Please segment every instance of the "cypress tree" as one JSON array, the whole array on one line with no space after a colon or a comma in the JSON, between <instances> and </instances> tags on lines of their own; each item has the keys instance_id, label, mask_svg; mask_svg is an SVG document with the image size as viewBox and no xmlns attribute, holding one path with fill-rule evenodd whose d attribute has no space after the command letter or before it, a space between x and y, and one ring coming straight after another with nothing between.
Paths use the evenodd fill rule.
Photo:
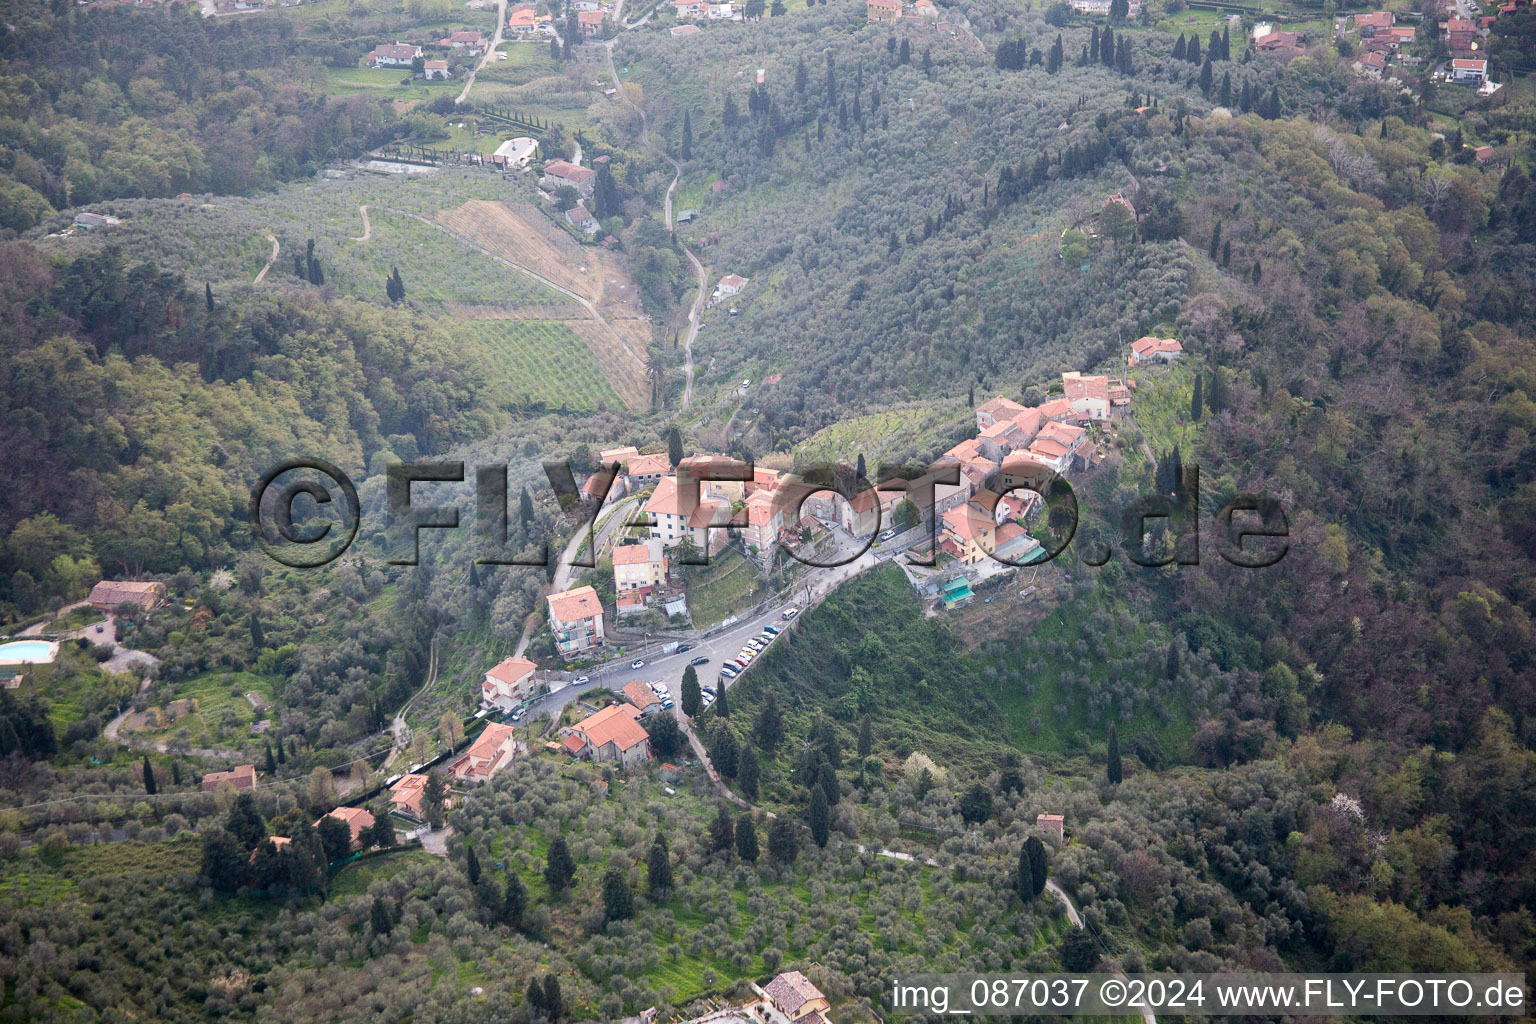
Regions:
<instances>
[{"instance_id":1,"label":"cypress tree","mask_svg":"<svg viewBox=\"0 0 1536 1024\"><path fill-rule=\"evenodd\" d=\"M797 59L797 63L794 82L795 91L800 94L805 93L808 83L808 75L803 56Z\"/></svg>"},{"instance_id":2,"label":"cypress tree","mask_svg":"<svg viewBox=\"0 0 1536 1024\"><path fill-rule=\"evenodd\" d=\"M1031 887L1033 895L1037 896L1044 890L1048 875L1048 855L1045 846L1037 836L1030 836L1025 842L1025 853L1029 861L1031 877Z\"/></svg>"},{"instance_id":3,"label":"cypress tree","mask_svg":"<svg viewBox=\"0 0 1536 1024\"><path fill-rule=\"evenodd\" d=\"M1109 738L1107 768L1107 776L1110 784L1118 784L1122 781L1123 775L1121 757L1116 726L1112 725Z\"/></svg>"},{"instance_id":4,"label":"cypress tree","mask_svg":"<svg viewBox=\"0 0 1536 1024\"><path fill-rule=\"evenodd\" d=\"M749 745L743 744L740 753L736 781L743 794L750 800L755 800L758 794L760 777L760 768L755 750Z\"/></svg>"},{"instance_id":5,"label":"cypress tree","mask_svg":"<svg viewBox=\"0 0 1536 1024\"><path fill-rule=\"evenodd\" d=\"M551 1022L557 1022L565 1013L563 994L557 977L553 974L548 974L544 978L543 1007Z\"/></svg>"},{"instance_id":6,"label":"cypress tree","mask_svg":"<svg viewBox=\"0 0 1536 1024\"><path fill-rule=\"evenodd\" d=\"M392 917L382 897L376 896L373 901L370 914L370 927L375 936L386 936L391 933L394 925Z\"/></svg>"},{"instance_id":7,"label":"cypress tree","mask_svg":"<svg viewBox=\"0 0 1536 1024\"><path fill-rule=\"evenodd\" d=\"M259 651L265 647L265 639L264 630L254 610L250 613L249 622L250 637L253 649Z\"/></svg>"},{"instance_id":8,"label":"cypress tree","mask_svg":"<svg viewBox=\"0 0 1536 1024\"><path fill-rule=\"evenodd\" d=\"M685 110L682 132L681 159L685 161L691 159L692 134L690 113Z\"/></svg>"},{"instance_id":9,"label":"cypress tree","mask_svg":"<svg viewBox=\"0 0 1536 1024\"><path fill-rule=\"evenodd\" d=\"M735 837L738 856L743 862L755 864L759 857L759 848L756 830L750 812L741 815L735 826Z\"/></svg>"},{"instance_id":10,"label":"cypress tree","mask_svg":"<svg viewBox=\"0 0 1536 1024\"><path fill-rule=\"evenodd\" d=\"M1230 38L1229 26L1224 25L1221 40L1221 59L1227 61L1231 61Z\"/></svg>"},{"instance_id":11,"label":"cypress tree","mask_svg":"<svg viewBox=\"0 0 1536 1024\"><path fill-rule=\"evenodd\" d=\"M1256 259L1253 264L1250 276L1253 284L1257 285L1262 280L1262 271L1260 262Z\"/></svg>"},{"instance_id":12,"label":"cypress tree","mask_svg":"<svg viewBox=\"0 0 1536 1024\"><path fill-rule=\"evenodd\" d=\"M685 667L681 684L681 707L685 715L691 718L697 717L702 709L702 695L694 666L690 665Z\"/></svg>"},{"instance_id":13,"label":"cypress tree","mask_svg":"<svg viewBox=\"0 0 1536 1024\"><path fill-rule=\"evenodd\" d=\"M147 795L156 795L156 783L153 768L147 754L143 758L142 772L145 791Z\"/></svg>"},{"instance_id":14,"label":"cypress tree","mask_svg":"<svg viewBox=\"0 0 1536 1024\"><path fill-rule=\"evenodd\" d=\"M825 848L829 838L830 814L825 791L819 786L812 788L808 816L808 820L813 839L819 848Z\"/></svg>"},{"instance_id":15,"label":"cypress tree","mask_svg":"<svg viewBox=\"0 0 1536 1024\"><path fill-rule=\"evenodd\" d=\"M533 1008L541 1010L545 1009L545 1002L544 987L537 978L530 978L527 993L527 1002Z\"/></svg>"},{"instance_id":16,"label":"cypress tree","mask_svg":"<svg viewBox=\"0 0 1536 1024\"><path fill-rule=\"evenodd\" d=\"M1201 67L1198 79L1198 86L1204 96L1210 97L1213 81L1213 69L1211 61L1207 56Z\"/></svg>"},{"instance_id":17,"label":"cypress tree","mask_svg":"<svg viewBox=\"0 0 1536 1024\"><path fill-rule=\"evenodd\" d=\"M1032 901L1035 895L1033 884L1033 875L1029 853L1028 841L1020 849L1015 875L1015 888L1021 900L1026 903Z\"/></svg>"},{"instance_id":18,"label":"cypress tree","mask_svg":"<svg viewBox=\"0 0 1536 1024\"><path fill-rule=\"evenodd\" d=\"M1194 383L1190 411L1191 422L1198 422L1201 418L1203 411L1203 376L1197 373Z\"/></svg>"},{"instance_id":19,"label":"cypress tree","mask_svg":"<svg viewBox=\"0 0 1536 1024\"><path fill-rule=\"evenodd\" d=\"M1200 44L1198 32L1194 32L1191 36L1185 52L1185 58L1187 62L1197 64L1201 62L1201 57Z\"/></svg>"},{"instance_id":20,"label":"cypress tree","mask_svg":"<svg viewBox=\"0 0 1536 1024\"><path fill-rule=\"evenodd\" d=\"M1220 106L1231 108L1233 98L1230 71L1225 71L1218 94L1218 100Z\"/></svg>"},{"instance_id":21,"label":"cypress tree","mask_svg":"<svg viewBox=\"0 0 1536 1024\"><path fill-rule=\"evenodd\" d=\"M1219 219L1215 224L1208 247L1208 257L1214 262L1217 258L1221 242L1222 225Z\"/></svg>"},{"instance_id":22,"label":"cypress tree","mask_svg":"<svg viewBox=\"0 0 1536 1024\"><path fill-rule=\"evenodd\" d=\"M502 922L513 929L521 929L528 902L527 890L517 873L509 869L507 873L501 915Z\"/></svg>"},{"instance_id":23,"label":"cypress tree","mask_svg":"<svg viewBox=\"0 0 1536 1024\"><path fill-rule=\"evenodd\" d=\"M1180 658L1176 641L1171 641L1169 645L1165 665L1165 675L1170 681L1177 678L1180 666Z\"/></svg>"},{"instance_id":24,"label":"cypress tree","mask_svg":"<svg viewBox=\"0 0 1536 1024\"><path fill-rule=\"evenodd\" d=\"M211 313L215 309L213 295L211 289L211 283L205 281L205 298L207 311Z\"/></svg>"},{"instance_id":25,"label":"cypress tree","mask_svg":"<svg viewBox=\"0 0 1536 1024\"><path fill-rule=\"evenodd\" d=\"M1230 240L1224 240L1222 245L1221 260L1221 265L1224 269L1230 266L1231 256L1231 249Z\"/></svg>"},{"instance_id":26,"label":"cypress tree","mask_svg":"<svg viewBox=\"0 0 1536 1024\"><path fill-rule=\"evenodd\" d=\"M1173 60L1184 60L1186 52L1186 41L1184 35L1180 33L1173 48L1171 56Z\"/></svg>"},{"instance_id":27,"label":"cypress tree","mask_svg":"<svg viewBox=\"0 0 1536 1024\"><path fill-rule=\"evenodd\" d=\"M466 845L465 871L469 882L472 887L478 885L481 875L481 867L473 846Z\"/></svg>"},{"instance_id":28,"label":"cypress tree","mask_svg":"<svg viewBox=\"0 0 1536 1024\"><path fill-rule=\"evenodd\" d=\"M799 839L795 826L789 817L781 815L775 819L769 830L768 847L770 855L780 862L786 864L792 864L798 856Z\"/></svg>"},{"instance_id":29,"label":"cypress tree","mask_svg":"<svg viewBox=\"0 0 1536 1024\"><path fill-rule=\"evenodd\" d=\"M173 760L171 764L173 783L179 786L181 783L181 767L179 761Z\"/></svg>"},{"instance_id":30,"label":"cypress tree","mask_svg":"<svg viewBox=\"0 0 1536 1024\"><path fill-rule=\"evenodd\" d=\"M1089 56L1092 61L1099 61L1100 39L1097 25L1092 26L1089 44ZM1182 34L1179 45L1182 46Z\"/></svg>"},{"instance_id":31,"label":"cypress tree","mask_svg":"<svg viewBox=\"0 0 1536 1024\"><path fill-rule=\"evenodd\" d=\"M275 777L277 773L277 765L270 742L265 743L265 766L268 774Z\"/></svg>"},{"instance_id":32,"label":"cypress tree","mask_svg":"<svg viewBox=\"0 0 1536 1024\"><path fill-rule=\"evenodd\" d=\"M552 892L559 892L568 888L575 875L576 868L563 835L557 835L551 841L547 852L544 876L549 888Z\"/></svg>"},{"instance_id":33,"label":"cypress tree","mask_svg":"<svg viewBox=\"0 0 1536 1024\"><path fill-rule=\"evenodd\" d=\"M868 758L872 751L872 723L869 716L865 715L861 720L857 740L857 753L860 758Z\"/></svg>"},{"instance_id":34,"label":"cypress tree","mask_svg":"<svg viewBox=\"0 0 1536 1024\"><path fill-rule=\"evenodd\" d=\"M674 470L680 463L684 456L683 444L679 428L675 424L668 427L666 439L669 463Z\"/></svg>"},{"instance_id":35,"label":"cypress tree","mask_svg":"<svg viewBox=\"0 0 1536 1024\"><path fill-rule=\"evenodd\" d=\"M721 804L717 809L717 814L710 827L711 851L718 853L729 849L733 843L734 837L733 833L734 825L725 805Z\"/></svg>"},{"instance_id":36,"label":"cypress tree","mask_svg":"<svg viewBox=\"0 0 1536 1024\"><path fill-rule=\"evenodd\" d=\"M674 883L668 844L663 834L658 832L654 840L648 856L648 891L653 898L659 898L671 891Z\"/></svg>"},{"instance_id":37,"label":"cypress tree","mask_svg":"<svg viewBox=\"0 0 1536 1024\"><path fill-rule=\"evenodd\" d=\"M729 709L725 684L721 684L714 707L716 715L722 718L729 717Z\"/></svg>"}]
</instances>

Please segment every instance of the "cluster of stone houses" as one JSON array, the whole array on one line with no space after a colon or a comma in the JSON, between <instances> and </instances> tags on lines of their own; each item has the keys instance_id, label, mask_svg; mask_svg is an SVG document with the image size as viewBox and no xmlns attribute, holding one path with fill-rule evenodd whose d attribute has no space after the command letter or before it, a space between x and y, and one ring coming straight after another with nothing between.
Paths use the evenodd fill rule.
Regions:
<instances>
[{"instance_id":1,"label":"cluster of stone houses","mask_svg":"<svg viewBox=\"0 0 1536 1024\"><path fill-rule=\"evenodd\" d=\"M598 711L565 730L560 746L563 752L576 759L616 763L621 767L629 767L650 760L649 735L639 722L643 715L659 710L659 702L644 683L632 682L623 689L626 699ZM640 699L638 692L631 698L631 690L642 691L651 699L646 704L655 703L655 708L637 707L633 700Z\"/></svg>"},{"instance_id":2,"label":"cluster of stone houses","mask_svg":"<svg viewBox=\"0 0 1536 1024\"><path fill-rule=\"evenodd\" d=\"M932 0L914 0L909 4L899 0L866 0L866 18L869 23L893 23L904 18L930 19L936 23L940 18L940 13Z\"/></svg>"},{"instance_id":3,"label":"cluster of stone houses","mask_svg":"<svg viewBox=\"0 0 1536 1024\"><path fill-rule=\"evenodd\" d=\"M542 188L552 193L563 187L570 187L578 193L582 201L564 212L563 216L569 225L589 236L595 234L601 227L584 204L594 196L596 181L596 172L589 168L582 167L563 159L554 159L545 163L539 183Z\"/></svg>"}]
</instances>

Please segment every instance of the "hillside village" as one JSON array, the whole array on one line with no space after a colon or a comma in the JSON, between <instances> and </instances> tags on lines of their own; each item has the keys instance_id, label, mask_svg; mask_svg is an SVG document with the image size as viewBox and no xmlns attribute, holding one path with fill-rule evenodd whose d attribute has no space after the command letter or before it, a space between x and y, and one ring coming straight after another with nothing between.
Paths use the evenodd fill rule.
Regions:
<instances>
[{"instance_id":1,"label":"hillside village","mask_svg":"<svg viewBox=\"0 0 1536 1024\"><path fill-rule=\"evenodd\" d=\"M809 554L832 543L852 552L875 546L883 560L907 551L909 580L927 597L943 592L945 606L952 607L971 593L954 581L975 581L1040 559L1045 553L1032 529L1042 502L1036 493L1050 478L1083 475L1102 458L1094 436L1129 410L1136 381L1070 371L1061 374L1062 395L1030 408L999 395L975 408L975 436L950 447L918 477L868 484L845 462L814 482L803 475L754 466L717 454L688 455L673 467L665 453L642 453L632 445L598 451L593 463L600 468L583 483L583 500L610 509L622 504L637 506L640 514L599 553L611 559L612 615L618 623L655 608L674 624L687 621L687 597L677 573L676 551L687 548L688 560L717 557L732 544L761 572L799 564L789 552ZM605 643L605 609L591 585L546 598L558 653L564 658L585 657ZM1126 362L1131 369L1178 360L1184 351L1177 339L1146 336L1129 346ZM611 482L603 468L618 470Z\"/></svg>"}]
</instances>

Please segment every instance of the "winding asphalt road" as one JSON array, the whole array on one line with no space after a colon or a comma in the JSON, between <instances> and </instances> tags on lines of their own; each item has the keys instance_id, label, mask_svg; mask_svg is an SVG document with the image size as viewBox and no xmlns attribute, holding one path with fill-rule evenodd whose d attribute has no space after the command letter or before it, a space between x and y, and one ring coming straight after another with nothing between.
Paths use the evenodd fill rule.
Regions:
<instances>
[{"instance_id":1,"label":"winding asphalt road","mask_svg":"<svg viewBox=\"0 0 1536 1024\"><path fill-rule=\"evenodd\" d=\"M481 59L471 70L466 78L464 88L455 100L455 106L464 103L468 97L478 72L489 62L496 59L497 50L502 41L504 28L506 23L506 0L498 0L497 27L491 42Z\"/></svg>"}]
</instances>

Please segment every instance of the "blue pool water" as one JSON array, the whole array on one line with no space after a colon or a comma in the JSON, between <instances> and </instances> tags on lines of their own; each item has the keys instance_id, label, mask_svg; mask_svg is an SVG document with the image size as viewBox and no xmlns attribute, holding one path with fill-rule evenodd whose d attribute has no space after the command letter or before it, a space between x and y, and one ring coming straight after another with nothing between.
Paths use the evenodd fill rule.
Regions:
<instances>
[{"instance_id":1,"label":"blue pool water","mask_svg":"<svg viewBox=\"0 0 1536 1024\"><path fill-rule=\"evenodd\" d=\"M54 646L51 642L27 640L0 644L0 662L17 662L24 661L42 664L53 662Z\"/></svg>"}]
</instances>

